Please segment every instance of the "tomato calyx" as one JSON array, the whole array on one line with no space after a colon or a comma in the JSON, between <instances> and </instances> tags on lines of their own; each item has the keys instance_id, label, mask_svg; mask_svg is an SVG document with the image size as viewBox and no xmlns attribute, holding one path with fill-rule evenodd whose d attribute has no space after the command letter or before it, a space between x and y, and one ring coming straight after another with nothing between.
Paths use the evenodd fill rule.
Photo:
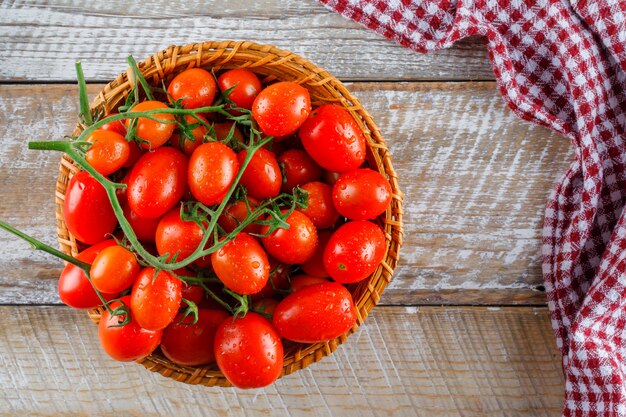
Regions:
<instances>
[{"instance_id":1,"label":"tomato calyx","mask_svg":"<svg viewBox=\"0 0 626 417\"><path fill-rule=\"evenodd\" d=\"M182 298L182 303L186 304L187 307L183 311L181 319L175 323L186 325L194 325L198 322L199 318L198 313L198 307L195 302L184 298ZM190 315L194 318L190 321L186 320Z\"/></svg>"}]
</instances>

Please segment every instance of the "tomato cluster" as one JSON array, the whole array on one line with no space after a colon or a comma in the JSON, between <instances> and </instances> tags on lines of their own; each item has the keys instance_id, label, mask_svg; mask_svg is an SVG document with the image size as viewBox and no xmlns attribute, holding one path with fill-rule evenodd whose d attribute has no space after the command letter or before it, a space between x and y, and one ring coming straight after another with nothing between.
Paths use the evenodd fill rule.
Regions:
<instances>
[{"instance_id":1,"label":"tomato cluster","mask_svg":"<svg viewBox=\"0 0 626 417\"><path fill-rule=\"evenodd\" d=\"M82 170L71 178L65 194L64 219L69 231L88 247L76 259L91 265L88 271L68 263L59 279L60 300L75 308L105 307L99 326L99 336L103 349L117 361L135 361L159 349L172 362L189 367L214 362L235 387L250 388L268 385L279 377L283 363L283 343L312 343L329 341L354 327L357 316L351 293L343 286L368 278L382 262L386 251L385 236L375 220L388 209L392 196L390 184L382 174L366 166L366 140L358 123L346 109L330 104L312 108L308 89L291 82L278 82L265 86L253 72L242 68L225 71L218 76L198 67L181 72L160 92L156 89L143 100L136 98L87 137L84 158L97 173L119 184L113 200L97 175ZM199 110L175 113L171 109ZM137 242L150 254L138 251Z\"/></svg>"}]
</instances>

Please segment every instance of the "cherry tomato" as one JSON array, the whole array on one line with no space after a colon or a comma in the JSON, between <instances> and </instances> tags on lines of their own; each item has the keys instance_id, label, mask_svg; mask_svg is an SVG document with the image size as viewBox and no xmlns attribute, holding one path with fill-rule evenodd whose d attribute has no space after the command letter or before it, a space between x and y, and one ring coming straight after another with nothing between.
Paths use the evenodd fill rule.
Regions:
<instances>
[{"instance_id":1,"label":"cherry tomato","mask_svg":"<svg viewBox=\"0 0 626 417\"><path fill-rule=\"evenodd\" d=\"M271 298L264 298L253 302L252 309L255 312L261 314L265 316L272 316L278 303L278 300Z\"/></svg>"},{"instance_id":2,"label":"cherry tomato","mask_svg":"<svg viewBox=\"0 0 626 417\"><path fill-rule=\"evenodd\" d=\"M237 160L237 156L233 150L224 144L218 142L204 143L194 151L189 161L188 176L188 181L191 192L196 199L206 205L210 206L221 202L236 176L239 169L239 164Z\"/></svg>"},{"instance_id":3,"label":"cherry tomato","mask_svg":"<svg viewBox=\"0 0 626 417\"><path fill-rule=\"evenodd\" d=\"M74 175L68 184L65 196L63 214L67 228L78 240L86 244L95 244L107 238L113 231L118 223L104 187L86 171L81 171Z\"/></svg>"},{"instance_id":4,"label":"cherry tomato","mask_svg":"<svg viewBox=\"0 0 626 417\"><path fill-rule=\"evenodd\" d=\"M124 184L127 186L124 188L120 188L116 189L116 194L118 201L122 207L128 203L127 194L128 184L128 180L130 176L130 170L128 170L122 178L122 179L118 181L120 184Z\"/></svg>"},{"instance_id":5,"label":"cherry tomato","mask_svg":"<svg viewBox=\"0 0 626 417\"><path fill-rule=\"evenodd\" d=\"M308 193L308 207L298 210L307 215L318 229L325 229L333 227L339 218L339 214L333 205L333 191L330 186L318 181L303 184L301 188Z\"/></svg>"},{"instance_id":6,"label":"cherry tomato","mask_svg":"<svg viewBox=\"0 0 626 417\"><path fill-rule=\"evenodd\" d=\"M300 265L300 268L307 274L311 276L320 277L326 278L330 276L326 271L324 267L323 256L325 248L332 234L332 231L319 231L318 234L318 246L313 256L308 260Z\"/></svg>"},{"instance_id":7,"label":"cherry tomato","mask_svg":"<svg viewBox=\"0 0 626 417\"><path fill-rule=\"evenodd\" d=\"M290 286L289 275L289 269L288 265L280 263L275 259L269 256L270 273L269 278L266 284L260 292L251 295L252 301L257 301L266 298L271 297L279 292L288 290Z\"/></svg>"},{"instance_id":8,"label":"cherry tomato","mask_svg":"<svg viewBox=\"0 0 626 417\"><path fill-rule=\"evenodd\" d=\"M272 322L281 337L300 343L315 343L331 340L343 334L354 326L357 317L355 307L350 292L340 284L333 282L329 282L306 286L283 299L275 309Z\"/></svg>"},{"instance_id":9,"label":"cherry tomato","mask_svg":"<svg viewBox=\"0 0 626 417\"><path fill-rule=\"evenodd\" d=\"M85 155L87 162L98 172L103 175L107 175L111 174L124 166L130 155L130 147L124 136L112 131L100 130L94 130L85 141L92 143Z\"/></svg>"},{"instance_id":10,"label":"cherry tomato","mask_svg":"<svg viewBox=\"0 0 626 417\"><path fill-rule=\"evenodd\" d=\"M334 185L337 181L341 175L340 173L336 172L328 171L324 171L322 175L322 177L323 181L331 186L335 186Z\"/></svg>"},{"instance_id":11,"label":"cherry tomato","mask_svg":"<svg viewBox=\"0 0 626 417\"><path fill-rule=\"evenodd\" d=\"M115 245L106 248L101 251L94 260L90 269L90 275L95 288L104 293L118 293L130 287L133 283L139 272L140 267L134 254L127 249L123 247Z\"/></svg>"},{"instance_id":12,"label":"cherry tomato","mask_svg":"<svg viewBox=\"0 0 626 417\"><path fill-rule=\"evenodd\" d=\"M230 88L234 87L228 98L238 107L250 110L256 97L262 89L261 82L255 74L249 70L241 68L227 71L218 78L218 84L220 89L223 93Z\"/></svg>"},{"instance_id":13,"label":"cherry tomato","mask_svg":"<svg viewBox=\"0 0 626 417\"><path fill-rule=\"evenodd\" d=\"M58 291L61 301L68 306L79 309L90 309L100 306L102 303L82 269L72 264L67 263L60 276L58 283ZM77 260L91 264L98 254L105 248L118 244L112 239L101 242L84 250L75 257ZM103 296L107 302L115 298L117 294L105 294Z\"/></svg>"},{"instance_id":14,"label":"cherry tomato","mask_svg":"<svg viewBox=\"0 0 626 417\"><path fill-rule=\"evenodd\" d=\"M169 254L169 260L177 253L176 260L178 262L186 259L193 253L200 244L204 235L202 228L196 223L192 221L185 221L180 218L180 208L174 208L167 213L160 221L156 230L155 238L157 250L159 255Z\"/></svg>"},{"instance_id":15,"label":"cherry tomato","mask_svg":"<svg viewBox=\"0 0 626 417\"><path fill-rule=\"evenodd\" d=\"M311 220L304 214L298 211L294 211L285 221L290 225L289 229L278 228L274 232L267 236L262 238L262 243L269 254L281 262L289 264L299 264L305 262L313 256L317 246L317 231ZM262 226L261 233L264 235L269 232L269 225ZM288 210L281 210L284 213Z\"/></svg>"},{"instance_id":16,"label":"cherry tomato","mask_svg":"<svg viewBox=\"0 0 626 417\"><path fill-rule=\"evenodd\" d=\"M213 75L209 72L200 68L192 68L179 73L171 82L168 87L167 91L173 101L182 99L182 107L189 109L193 109L212 105L217 91L217 87Z\"/></svg>"},{"instance_id":17,"label":"cherry tomato","mask_svg":"<svg viewBox=\"0 0 626 417\"><path fill-rule=\"evenodd\" d=\"M135 164L143 154L144 153L143 151L135 141L132 141L128 143L130 152L127 160L123 167L130 167L135 165Z\"/></svg>"},{"instance_id":18,"label":"cherry tomato","mask_svg":"<svg viewBox=\"0 0 626 417\"><path fill-rule=\"evenodd\" d=\"M192 156L193 151L203 143L204 138L207 133L208 129L195 118L191 115L187 115L185 119L188 126L198 125L192 128L190 133L193 138L193 141L178 131L173 134L171 138L171 142L173 146L182 151L188 157ZM209 123L203 116L199 115L196 116L206 123Z\"/></svg>"},{"instance_id":19,"label":"cherry tomato","mask_svg":"<svg viewBox=\"0 0 626 417\"><path fill-rule=\"evenodd\" d=\"M282 164L284 177L282 188L282 192L291 192L295 186L318 180L321 178L322 170L315 162L305 151L297 149L292 149L284 152L277 158L278 162Z\"/></svg>"},{"instance_id":20,"label":"cherry tomato","mask_svg":"<svg viewBox=\"0 0 626 417\"><path fill-rule=\"evenodd\" d=\"M352 221L345 224L335 231L328 242L324 252L324 268L335 281L342 283L353 283L363 280L373 272L384 258L386 247L384 232L376 225L368 221Z\"/></svg>"},{"instance_id":21,"label":"cherry tomato","mask_svg":"<svg viewBox=\"0 0 626 417\"><path fill-rule=\"evenodd\" d=\"M240 233L236 235L237 236L211 255L211 261L214 272L226 287L235 292L244 295L253 294L259 292L266 284L268 280L270 271L269 261L266 253L256 239L245 233Z\"/></svg>"},{"instance_id":22,"label":"cherry tomato","mask_svg":"<svg viewBox=\"0 0 626 417\"><path fill-rule=\"evenodd\" d=\"M249 312L242 318L233 319L229 317L219 327L215 336L215 356L218 367L229 381L238 388L258 388L266 386L272 383L280 376L283 365L283 346L279 336L268 320L255 312Z\"/></svg>"},{"instance_id":23,"label":"cherry tomato","mask_svg":"<svg viewBox=\"0 0 626 417\"><path fill-rule=\"evenodd\" d=\"M229 317L228 313L222 310L218 310L198 309L198 320L194 325L192 314L183 319L182 314L178 314L174 320L174 322L164 329L161 341L161 351L168 359L177 364L185 366L197 366L213 362L215 361L214 348L214 341L217 328Z\"/></svg>"},{"instance_id":24,"label":"cherry tomato","mask_svg":"<svg viewBox=\"0 0 626 417\"><path fill-rule=\"evenodd\" d=\"M282 136L290 134L294 132L304 123L311 111L310 95L308 91L303 87L292 82L278 82L267 87L260 92L254 101L252 108L252 116L257 122L261 130L268 136Z\"/></svg>"},{"instance_id":25,"label":"cherry tomato","mask_svg":"<svg viewBox=\"0 0 626 417\"><path fill-rule=\"evenodd\" d=\"M115 121L109 122L103 125L99 128L100 130L111 131L115 132L123 136L125 136L127 132L126 128L122 121L123 120L117 120ZM108 117L118 114L114 112L107 115L106 114L105 118Z\"/></svg>"},{"instance_id":26,"label":"cherry tomato","mask_svg":"<svg viewBox=\"0 0 626 417\"><path fill-rule=\"evenodd\" d=\"M345 217L356 220L365 220L372 219L385 212L390 203L392 196L392 190L388 181L379 172L369 169L359 169L354 171L343 173L333 187L332 196L334 205L339 213Z\"/></svg>"},{"instance_id":27,"label":"cherry tomato","mask_svg":"<svg viewBox=\"0 0 626 417\"><path fill-rule=\"evenodd\" d=\"M236 125L234 121L231 122L227 121L225 122L217 122L213 123L213 128L215 132L215 137L218 141L222 141L226 139L230 132L233 128L233 133L232 140L241 143L248 143L244 139L240 129Z\"/></svg>"},{"instance_id":28,"label":"cherry tomato","mask_svg":"<svg viewBox=\"0 0 626 417\"><path fill-rule=\"evenodd\" d=\"M155 243L155 236L157 227L160 221L160 218L147 219L140 217L130 208L128 204L124 204L123 207L123 212L126 219L135 233L138 239L147 242Z\"/></svg>"},{"instance_id":29,"label":"cherry tomato","mask_svg":"<svg viewBox=\"0 0 626 417\"><path fill-rule=\"evenodd\" d=\"M261 200L268 198L275 197L280 193L282 182L282 175L274 153L264 148L259 148L255 152L241 177L240 184L246 187L248 195ZM247 155L247 151L243 149L237 156L240 167Z\"/></svg>"},{"instance_id":30,"label":"cherry tomato","mask_svg":"<svg viewBox=\"0 0 626 417\"><path fill-rule=\"evenodd\" d=\"M181 152L171 147L163 147L145 154L137 161L130 174L127 193L129 206L137 215L143 218L157 218L162 216L179 202L186 190L187 159Z\"/></svg>"},{"instance_id":31,"label":"cherry tomato","mask_svg":"<svg viewBox=\"0 0 626 417\"><path fill-rule=\"evenodd\" d=\"M182 287L182 298L195 303L196 305L200 304L203 300L205 295L204 290L201 286L197 285L193 285L183 282ZM176 275L181 275L180 273Z\"/></svg>"},{"instance_id":32,"label":"cherry tomato","mask_svg":"<svg viewBox=\"0 0 626 417\"><path fill-rule=\"evenodd\" d=\"M136 124L136 135L145 142L140 145L144 149L154 150L167 142L172 135L176 127L174 114L153 114L152 117L157 120L152 120L145 117L138 117ZM157 101L149 100L137 104L131 108L131 112L135 112L155 110L168 108L167 104ZM127 129L133 121L132 119L124 119Z\"/></svg>"},{"instance_id":33,"label":"cherry tomato","mask_svg":"<svg viewBox=\"0 0 626 417\"><path fill-rule=\"evenodd\" d=\"M132 313L130 323L119 327L115 327L123 321L125 317L112 317L106 309L102 314L98 327L98 334L101 345L104 351L112 358L119 361L134 361L145 357L152 353L158 346L160 342L162 334L161 330L156 331L144 329L140 327ZM130 296L125 296L120 299L128 306L130 302ZM110 305L112 310L122 304L116 301Z\"/></svg>"},{"instance_id":34,"label":"cherry tomato","mask_svg":"<svg viewBox=\"0 0 626 417\"><path fill-rule=\"evenodd\" d=\"M352 116L343 108L333 105L323 105L316 109L301 127L299 131L299 136L306 151L320 166L330 171L345 172L356 169L363 164L366 154L366 141L359 126Z\"/></svg>"},{"instance_id":35,"label":"cherry tomato","mask_svg":"<svg viewBox=\"0 0 626 417\"><path fill-rule=\"evenodd\" d=\"M297 275L291 279L291 293L296 292L306 287L317 284L331 282L327 278L317 277L306 275Z\"/></svg>"},{"instance_id":36,"label":"cherry tomato","mask_svg":"<svg viewBox=\"0 0 626 417\"><path fill-rule=\"evenodd\" d=\"M149 267L140 271L133 285L131 293L130 306L133 317L142 328L149 330L160 330L168 326L173 320L179 309L182 298L182 282L165 271L160 271L155 275L155 268Z\"/></svg>"},{"instance_id":37,"label":"cherry tomato","mask_svg":"<svg viewBox=\"0 0 626 417\"><path fill-rule=\"evenodd\" d=\"M251 197L246 197L247 204L245 200L239 200L227 205L218 220L218 224L223 228L226 233L231 233L259 204L257 200ZM260 234L261 225L253 223L251 223L242 230L244 232L250 234ZM260 216L257 220L261 220Z\"/></svg>"}]
</instances>

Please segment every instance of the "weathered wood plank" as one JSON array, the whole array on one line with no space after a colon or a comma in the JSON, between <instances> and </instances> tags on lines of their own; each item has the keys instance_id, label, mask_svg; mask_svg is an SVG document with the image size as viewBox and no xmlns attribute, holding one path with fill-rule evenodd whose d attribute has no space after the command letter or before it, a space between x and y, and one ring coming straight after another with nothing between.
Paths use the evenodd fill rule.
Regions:
<instances>
[{"instance_id":1,"label":"weathered wood plank","mask_svg":"<svg viewBox=\"0 0 626 417\"><path fill-rule=\"evenodd\" d=\"M366 417L381 415L414 416L558 416L561 410L563 382L558 354L555 348L547 310L543 308L418 308L380 307L375 309L362 328L331 356L264 389L244 391L183 385L144 370L140 365L116 363L100 351L95 328L84 314L62 307L0 307L0 312L4 318L0 323L0 412L12 415L117 415L140 416L156 414L200 416L211 410L211 415L250 416L269 414L289 416L337 415Z\"/></svg>"},{"instance_id":2,"label":"weathered wood plank","mask_svg":"<svg viewBox=\"0 0 626 417\"><path fill-rule=\"evenodd\" d=\"M471 80L494 79L482 40L463 41L448 50L421 55L399 46L324 8L313 0L267 0L254 2L192 1L172 1L128 2L117 0L102 2L85 1L29 3L7 1L0 3L0 43L4 63L0 68L0 80L56 81L61 80L74 81L74 62L82 59L88 80L110 80L126 68L126 54L131 53L139 59L144 59L169 45L221 39L248 40L275 45L302 55L342 79L399 80Z\"/></svg>"},{"instance_id":3,"label":"weathered wood plank","mask_svg":"<svg viewBox=\"0 0 626 417\"><path fill-rule=\"evenodd\" d=\"M395 278L384 294L383 304L540 304L545 302L544 294L536 289L542 284L539 250L540 231L545 201L553 182L573 158L568 142L545 129L519 120L508 110L498 95L494 83L354 83L350 87L377 121L390 146L406 197L405 244ZM74 86L62 85L32 86L0 86L0 162L0 182L4 187L0 217L54 244L53 192L59 155L26 150L27 140L59 138L73 129L77 107ZM7 256L0 257L0 267L4 272L0 278L0 303L57 303L56 282L61 264L47 255L32 253L29 247L2 232L0 242ZM93 94L101 87L93 85L89 89Z\"/></svg>"}]
</instances>

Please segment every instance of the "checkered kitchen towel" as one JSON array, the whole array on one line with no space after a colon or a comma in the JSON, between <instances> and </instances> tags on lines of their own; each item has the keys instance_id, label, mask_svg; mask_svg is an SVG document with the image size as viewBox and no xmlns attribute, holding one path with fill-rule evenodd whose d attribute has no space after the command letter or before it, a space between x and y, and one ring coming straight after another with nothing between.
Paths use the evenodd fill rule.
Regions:
<instances>
[{"instance_id":1,"label":"checkered kitchen towel","mask_svg":"<svg viewBox=\"0 0 626 417\"><path fill-rule=\"evenodd\" d=\"M543 270L552 321L566 376L564 416L626 416L626 216L623 212L626 197L626 0L320 0L328 8L414 50L422 53L451 46L455 41L471 35L482 35L488 38L489 54L502 96L517 115L522 118L550 128L571 139L576 151L575 161L549 197L543 232Z\"/></svg>"}]
</instances>

